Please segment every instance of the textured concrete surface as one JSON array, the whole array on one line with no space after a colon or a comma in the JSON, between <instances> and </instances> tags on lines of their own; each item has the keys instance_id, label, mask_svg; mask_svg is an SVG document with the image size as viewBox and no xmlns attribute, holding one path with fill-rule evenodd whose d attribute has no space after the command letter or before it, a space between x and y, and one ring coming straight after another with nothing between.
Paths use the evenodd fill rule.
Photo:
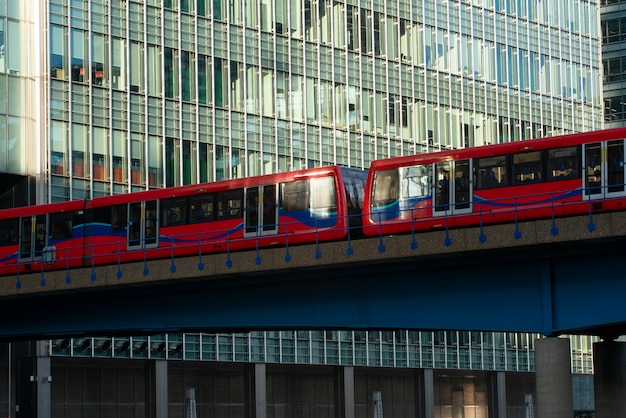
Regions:
<instances>
[{"instance_id":1,"label":"textured concrete surface","mask_svg":"<svg viewBox=\"0 0 626 418\"><path fill-rule=\"evenodd\" d=\"M537 406L538 418L570 418L574 416L573 409L573 400L570 351L570 340L562 338L547 338L535 340L536 360L536 374Z\"/></svg>"},{"instance_id":2,"label":"textured concrete surface","mask_svg":"<svg viewBox=\"0 0 626 418\"><path fill-rule=\"evenodd\" d=\"M603 341L598 342L593 345L595 403L595 418L616 418L626 416L626 343L619 341Z\"/></svg>"}]
</instances>

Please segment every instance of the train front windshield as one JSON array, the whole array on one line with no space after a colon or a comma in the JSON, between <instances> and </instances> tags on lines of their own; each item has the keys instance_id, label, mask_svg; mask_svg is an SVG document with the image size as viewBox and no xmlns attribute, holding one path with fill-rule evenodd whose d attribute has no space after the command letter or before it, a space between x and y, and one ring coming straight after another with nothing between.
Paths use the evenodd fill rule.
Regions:
<instances>
[{"instance_id":1,"label":"train front windshield","mask_svg":"<svg viewBox=\"0 0 626 418\"><path fill-rule=\"evenodd\" d=\"M397 169L393 169L389 170L382 170L376 173L374 183L372 202L372 208L384 207L394 202L398 199L399 174Z\"/></svg>"}]
</instances>

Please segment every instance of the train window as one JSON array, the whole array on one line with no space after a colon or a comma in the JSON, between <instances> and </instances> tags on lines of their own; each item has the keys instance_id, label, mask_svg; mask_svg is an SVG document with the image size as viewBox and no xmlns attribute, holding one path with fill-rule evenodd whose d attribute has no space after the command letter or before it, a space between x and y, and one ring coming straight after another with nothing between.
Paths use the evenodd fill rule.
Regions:
<instances>
[{"instance_id":1,"label":"train window","mask_svg":"<svg viewBox=\"0 0 626 418\"><path fill-rule=\"evenodd\" d=\"M87 222L92 230L96 224L103 225L111 226L111 207L98 207L87 211L86 216L88 220ZM94 232L89 232L90 236L94 234ZM111 232L107 230L107 233Z\"/></svg>"},{"instance_id":2,"label":"train window","mask_svg":"<svg viewBox=\"0 0 626 418\"><path fill-rule=\"evenodd\" d=\"M440 212L438 211L444 212L450 208L450 172L452 168L452 161L443 161L435 164L435 173L436 179L433 192L434 195L435 211Z\"/></svg>"},{"instance_id":3,"label":"train window","mask_svg":"<svg viewBox=\"0 0 626 418\"><path fill-rule=\"evenodd\" d=\"M521 153L513 155L513 184L523 184L540 182L542 180L541 175L541 151L535 151L533 152Z\"/></svg>"},{"instance_id":4,"label":"train window","mask_svg":"<svg viewBox=\"0 0 626 418\"><path fill-rule=\"evenodd\" d=\"M186 198L170 198L161 200L160 209L161 207L161 214L160 218L161 226L172 226L185 224L187 221L187 202Z\"/></svg>"},{"instance_id":5,"label":"train window","mask_svg":"<svg viewBox=\"0 0 626 418\"><path fill-rule=\"evenodd\" d=\"M398 172L395 168L390 170L383 170L376 172L374 182L374 188L372 202L373 207L385 206L397 200L398 196Z\"/></svg>"},{"instance_id":6,"label":"train window","mask_svg":"<svg viewBox=\"0 0 626 418\"><path fill-rule=\"evenodd\" d=\"M114 233L124 232L126 230L127 220L127 204L117 205L111 208L111 232Z\"/></svg>"},{"instance_id":7,"label":"train window","mask_svg":"<svg viewBox=\"0 0 626 418\"><path fill-rule=\"evenodd\" d=\"M507 185L506 175L507 171L506 156L496 156L492 157L489 157L477 159L475 166L476 187L479 189L491 188L505 186Z\"/></svg>"},{"instance_id":8,"label":"train window","mask_svg":"<svg viewBox=\"0 0 626 418\"><path fill-rule=\"evenodd\" d=\"M190 198L190 222L193 223L208 222L214 220L214 194L202 194Z\"/></svg>"},{"instance_id":9,"label":"train window","mask_svg":"<svg viewBox=\"0 0 626 418\"><path fill-rule=\"evenodd\" d=\"M557 180L571 178L576 178L580 176L581 159L580 156L580 147L575 146L548 150L548 180Z\"/></svg>"},{"instance_id":10,"label":"train window","mask_svg":"<svg viewBox=\"0 0 626 418\"><path fill-rule=\"evenodd\" d=\"M282 208L283 212L291 212L304 211L309 209L309 180L298 180L285 183L282 184Z\"/></svg>"},{"instance_id":11,"label":"train window","mask_svg":"<svg viewBox=\"0 0 626 418\"><path fill-rule=\"evenodd\" d=\"M348 213L360 213L362 207L363 201L366 176L365 174L342 168L342 172L346 197L347 205L350 212Z\"/></svg>"},{"instance_id":12,"label":"train window","mask_svg":"<svg viewBox=\"0 0 626 418\"><path fill-rule=\"evenodd\" d=\"M73 233L72 224L72 213L54 213L50 215L50 219L49 223L51 232L50 238L53 240L60 240L65 239L72 238Z\"/></svg>"},{"instance_id":13,"label":"train window","mask_svg":"<svg viewBox=\"0 0 626 418\"><path fill-rule=\"evenodd\" d=\"M360 210L363 205L364 194L365 184L365 179L357 177L349 177L345 179L345 185L347 201L348 207Z\"/></svg>"},{"instance_id":14,"label":"train window","mask_svg":"<svg viewBox=\"0 0 626 418\"><path fill-rule=\"evenodd\" d=\"M242 217L243 213L242 212L243 189L238 189L217 193L217 216L218 220Z\"/></svg>"},{"instance_id":15,"label":"train window","mask_svg":"<svg viewBox=\"0 0 626 418\"><path fill-rule=\"evenodd\" d=\"M15 245L18 243L19 219L8 219L0 221L0 246Z\"/></svg>"},{"instance_id":16,"label":"train window","mask_svg":"<svg viewBox=\"0 0 626 418\"><path fill-rule=\"evenodd\" d=\"M311 206L312 210L330 212L336 211L336 195L334 181L334 177L323 177L321 178L316 178L310 179Z\"/></svg>"},{"instance_id":17,"label":"train window","mask_svg":"<svg viewBox=\"0 0 626 418\"><path fill-rule=\"evenodd\" d=\"M432 171L430 164L429 166L414 166L406 167L401 169L401 197L408 198L423 197L429 195L429 184L431 183Z\"/></svg>"}]
</instances>

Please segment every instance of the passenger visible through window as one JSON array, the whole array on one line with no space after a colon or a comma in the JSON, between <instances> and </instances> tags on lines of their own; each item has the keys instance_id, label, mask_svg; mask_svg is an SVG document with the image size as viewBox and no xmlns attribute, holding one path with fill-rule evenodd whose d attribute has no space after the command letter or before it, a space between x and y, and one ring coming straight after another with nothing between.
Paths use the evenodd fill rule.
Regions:
<instances>
[{"instance_id":1,"label":"passenger visible through window","mask_svg":"<svg viewBox=\"0 0 626 418\"><path fill-rule=\"evenodd\" d=\"M548 180L554 180L572 178L580 177L581 158L580 160L580 147L573 146L571 147L567 147L548 150Z\"/></svg>"},{"instance_id":2,"label":"passenger visible through window","mask_svg":"<svg viewBox=\"0 0 626 418\"><path fill-rule=\"evenodd\" d=\"M521 153L513 155L513 184L520 184L540 182L542 180L541 171L541 151L535 151L533 152Z\"/></svg>"},{"instance_id":3,"label":"passenger visible through window","mask_svg":"<svg viewBox=\"0 0 626 418\"><path fill-rule=\"evenodd\" d=\"M491 157L481 158L476 160L475 171L476 180L475 183L477 189L481 189L505 186L507 185L506 176L507 171L506 156L495 156Z\"/></svg>"}]
</instances>

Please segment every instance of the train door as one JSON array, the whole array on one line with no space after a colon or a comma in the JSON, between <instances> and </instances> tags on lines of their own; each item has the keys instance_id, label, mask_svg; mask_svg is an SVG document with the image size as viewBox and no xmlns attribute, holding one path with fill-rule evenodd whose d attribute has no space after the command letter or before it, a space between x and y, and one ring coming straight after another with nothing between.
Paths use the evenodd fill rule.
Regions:
<instances>
[{"instance_id":1,"label":"train door","mask_svg":"<svg viewBox=\"0 0 626 418\"><path fill-rule=\"evenodd\" d=\"M470 174L471 172L471 160L467 160L451 161L447 161L434 164L435 175L433 177L434 182L433 187L434 199L433 212L435 216L470 213L472 209L471 202L471 198L473 193Z\"/></svg>"},{"instance_id":2,"label":"train door","mask_svg":"<svg viewBox=\"0 0 626 418\"><path fill-rule=\"evenodd\" d=\"M128 232L127 245L129 249L139 249L150 248L158 246L158 200L129 203L128 212Z\"/></svg>"},{"instance_id":3,"label":"train door","mask_svg":"<svg viewBox=\"0 0 626 418\"><path fill-rule=\"evenodd\" d=\"M626 190L624 185L626 182L626 173L624 165L624 155L625 145L623 139L594 143L585 145L584 158L584 197L587 199L598 199L608 197L622 196L626 194Z\"/></svg>"},{"instance_id":4,"label":"train door","mask_svg":"<svg viewBox=\"0 0 626 418\"><path fill-rule=\"evenodd\" d=\"M244 220L245 224L244 236L270 235L278 233L278 225L277 184L254 187L248 187L245 191L245 197L246 207Z\"/></svg>"},{"instance_id":5,"label":"train door","mask_svg":"<svg viewBox=\"0 0 626 418\"><path fill-rule=\"evenodd\" d=\"M41 259L42 252L47 245L47 215L36 215L34 216L24 217L20 219L20 256L19 254L20 261L31 261Z\"/></svg>"}]
</instances>

